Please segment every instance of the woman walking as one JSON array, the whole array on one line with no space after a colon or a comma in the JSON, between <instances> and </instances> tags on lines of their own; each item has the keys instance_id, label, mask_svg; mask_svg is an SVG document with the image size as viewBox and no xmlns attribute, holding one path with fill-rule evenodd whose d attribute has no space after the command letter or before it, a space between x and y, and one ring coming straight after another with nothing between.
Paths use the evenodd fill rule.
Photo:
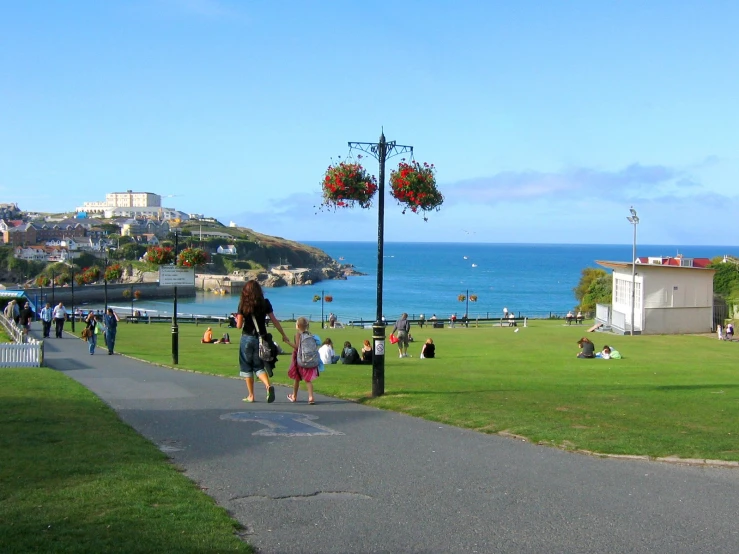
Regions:
<instances>
[{"instance_id":1,"label":"woman walking","mask_svg":"<svg viewBox=\"0 0 739 554\"><path fill-rule=\"evenodd\" d=\"M90 311L90 312L86 320L87 340L89 348L90 355L94 355L95 350L97 341L97 336L99 332L99 322L98 322L94 312Z\"/></svg>"},{"instance_id":2,"label":"woman walking","mask_svg":"<svg viewBox=\"0 0 739 554\"><path fill-rule=\"evenodd\" d=\"M393 333L395 333L398 340L397 344L399 351L399 358L408 357L407 351L409 342L408 338L410 329L410 325L407 319L408 315L407 313L403 313L400 318L397 320L393 329Z\"/></svg>"},{"instance_id":3,"label":"woman walking","mask_svg":"<svg viewBox=\"0 0 739 554\"><path fill-rule=\"evenodd\" d=\"M277 331L281 334L283 341L289 344L289 340L280 323L274 314L272 306L268 299L264 298L262 289L257 281L247 281L242 290L236 317L237 327L242 329L242 334L239 351L240 376L245 379L248 392L248 396L242 400L246 402L254 402L254 375L266 386L268 403L274 402L275 396L274 388L271 384L263 362L259 356L259 336L267 334L265 321L268 316Z\"/></svg>"}]
</instances>

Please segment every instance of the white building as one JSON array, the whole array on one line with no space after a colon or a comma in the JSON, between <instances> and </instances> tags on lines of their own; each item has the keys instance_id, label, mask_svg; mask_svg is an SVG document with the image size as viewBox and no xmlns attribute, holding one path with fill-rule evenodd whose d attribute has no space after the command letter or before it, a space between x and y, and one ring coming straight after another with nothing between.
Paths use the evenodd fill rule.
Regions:
<instances>
[{"instance_id":1,"label":"white building","mask_svg":"<svg viewBox=\"0 0 739 554\"><path fill-rule=\"evenodd\" d=\"M613 270L613 293L611 306L597 305L596 322L610 326L614 333L628 334L631 330L632 298L632 268L634 289L634 334L679 334L711 332L713 327L713 277L716 271L706 267L711 261L705 258L636 258L636 265L629 262L596 261L599 265Z\"/></svg>"},{"instance_id":2,"label":"white building","mask_svg":"<svg viewBox=\"0 0 739 554\"><path fill-rule=\"evenodd\" d=\"M124 212L119 212L114 215L104 215L104 217L113 217L116 215L123 215L129 217L133 217L146 213L151 217L156 217L162 207L160 195L148 192L135 192L130 190L123 192L106 193L106 198L104 202L84 202L83 206L75 208L77 213L84 212L89 215L94 214L107 214L118 209L124 210ZM170 209L164 208L165 210L174 211Z\"/></svg>"}]
</instances>

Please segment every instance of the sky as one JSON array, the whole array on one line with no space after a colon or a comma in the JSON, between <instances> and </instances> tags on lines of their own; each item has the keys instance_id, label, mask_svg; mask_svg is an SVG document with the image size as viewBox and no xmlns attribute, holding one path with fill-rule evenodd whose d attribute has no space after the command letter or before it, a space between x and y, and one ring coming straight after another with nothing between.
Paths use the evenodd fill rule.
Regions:
<instances>
[{"instance_id":1,"label":"sky","mask_svg":"<svg viewBox=\"0 0 739 554\"><path fill-rule=\"evenodd\" d=\"M407 0L402 2L212 0L0 1L0 202L17 202L22 210L46 212L72 211L86 201L104 201L106 193L130 190L163 195L163 205L298 241L377 241L379 209L321 209L321 180L329 165L356 155L347 142L378 142L380 135L412 148L415 161L433 163L444 204L425 221L420 215L402 212L385 184L384 237L386 241L632 244L633 228L626 218L632 205L639 215L638 240L644 244L737 246L736 215L739 211L739 76L738 3L729 0L532 2ZM366 155L361 161L369 172L379 177L379 163ZM404 156L387 160L387 176Z\"/></svg>"}]
</instances>

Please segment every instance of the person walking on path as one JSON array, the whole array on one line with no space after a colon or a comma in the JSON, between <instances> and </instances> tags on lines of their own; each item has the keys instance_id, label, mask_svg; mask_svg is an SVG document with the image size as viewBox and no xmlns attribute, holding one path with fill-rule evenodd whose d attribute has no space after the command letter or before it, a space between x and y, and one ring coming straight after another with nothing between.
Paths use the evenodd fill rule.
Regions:
<instances>
[{"instance_id":1,"label":"person walking on path","mask_svg":"<svg viewBox=\"0 0 739 554\"><path fill-rule=\"evenodd\" d=\"M19 323L21 314L20 307L17 300L13 300L12 302L13 306L12 311L12 317L17 326Z\"/></svg>"},{"instance_id":2,"label":"person walking on path","mask_svg":"<svg viewBox=\"0 0 739 554\"><path fill-rule=\"evenodd\" d=\"M63 334L63 329L67 314L66 310L61 301L53 310L52 316L55 324L55 338L62 338Z\"/></svg>"},{"instance_id":3,"label":"person walking on path","mask_svg":"<svg viewBox=\"0 0 739 554\"><path fill-rule=\"evenodd\" d=\"M24 335L28 335L30 328L31 323L34 317L34 312L31 308L29 302L26 302L23 308L20 312L19 321Z\"/></svg>"},{"instance_id":4,"label":"person walking on path","mask_svg":"<svg viewBox=\"0 0 739 554\"><path fill-rule=\"evenodd\" d=\"M112 308L108 308L103 318L105 329L105 333L104 335L109 355L113 355L119 318Z\"/></svg>"},{"instance_id":5,"label":"person walking on path","mask_svg":"<svg viewBox=\"0 0 739 554\"><path fill-rule=\"evenodd\" d=\"M254 402L254 375L265 385L267 392L267 403L275 402L275 391L264 368L264 363L259 356L259 336L267 334L265 320L268 316L274 326L281 335L284 343L290 344L289 339L286 335L279 321L274 314L270 301L264 297L262 289L257 281L251 280L246 283L242 290L236 317L237 327L242 329L242 334L239 351L239 360L240 374L245 380L248 392L248 396L242 399L246 402Z\"/></svg>"},{"instance_id":6,"label":"person walking on path","mask_svg":"<svg viewBox=\"0 0 739 554\"><path fill-rule=\"evenodd\" d=\"M305 381L308 392L308 403L311 405L315 404L313 388L313 380L319 376L318 364L320 360L320 355L310 356L306 355L305 358L310 357L316 362L311 362L307 363L302 359L304 352L317 352L315 337L309 333L309 324L306 318L301 316L297 319L296 324L297 332L293 344L288 343L294 349L288 375L293 381L293 393L286 396L290 402L297 402L300 380Z\"/></svg>"},{"instance_id":7,"label":"person walking on path","mask_svg":"<svg viewBox=\"0 0 739 554\"><path fill-rule=\"evenodd\" d=\"M50 333L51 325L52 321L53 311L50 303L46 303L42 309L40 313L40 317L42 324L43 334L43 338L50 338Z\"/></svg>"},{"instance_id":8,"label":"person walking on path","mask_svg":"<svg viewBox=\"0 0 739 554\"><path fill-rule=\"evenodd\" d=\"M408 315L407 313L403 313L400 318L396 322L392 332L395 333L398 340L399 358L408 357L407 351L409 342L408 338L410 330L410 325L407 319Z\"/></svg>"},{"instance_id":9,"label":"person walking on path","mask_svg":"<svg viewBox=\"0 0 739 554\"><path fill-rule=\"evenodd\" d=\"M94 312L91 311L86 319L87 340L88 344L89 350L90 355L94 355L95 350L97 342L97 336L100 330L99 327L99 323L96 317Z\"/></svg>"}]
</instances>

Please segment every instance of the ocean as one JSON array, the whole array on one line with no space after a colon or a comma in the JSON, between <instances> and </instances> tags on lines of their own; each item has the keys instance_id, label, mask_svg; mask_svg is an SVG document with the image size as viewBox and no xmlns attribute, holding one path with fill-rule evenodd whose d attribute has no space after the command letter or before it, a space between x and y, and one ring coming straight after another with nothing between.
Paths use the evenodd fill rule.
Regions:
<instances>
[{"instance_id":1,"label":"ocean","mask_svg":"<svg viewBox=\"0 0 739 554\"><path fill-rule=\"evenodd\" d=\"M413 318L423 313L428 319L433 314L447 319L453 312L461 317L467 309L470 317L500 317L504 307L518 315L532 317L547 317L551 314L563 315L577 304L572 290L578 285L582 269L597 266L595 260L627 261L631 259L632 245L491 244L485 243L414 243L386 242L384 248L383 314L390 320L396 319L401 312L408 312ZM264 289L279 319L291 319L302 315L316 321L321 319L321 302L313 302L313 297L330 295L334 301L322 303L324 318L332 311L343 322L362 319L372 322L376 316L377 242L309 242L343 263L350 263L367 275L350 277L346 280L325 281L309 286ZM198 292L197 298L178 299L178 313L183 314L223 315L236 311L238 296ZM710 257L739 254L734 247L706 246L637 245L637 256L674 256L679 253L687 257ZM172 313L172 301L136 301L136 309L167 315ZM458 301L459 295L477 295L477 302ZM118 306L123 313L131 306Z\"/></svg>"}]
</instances>

